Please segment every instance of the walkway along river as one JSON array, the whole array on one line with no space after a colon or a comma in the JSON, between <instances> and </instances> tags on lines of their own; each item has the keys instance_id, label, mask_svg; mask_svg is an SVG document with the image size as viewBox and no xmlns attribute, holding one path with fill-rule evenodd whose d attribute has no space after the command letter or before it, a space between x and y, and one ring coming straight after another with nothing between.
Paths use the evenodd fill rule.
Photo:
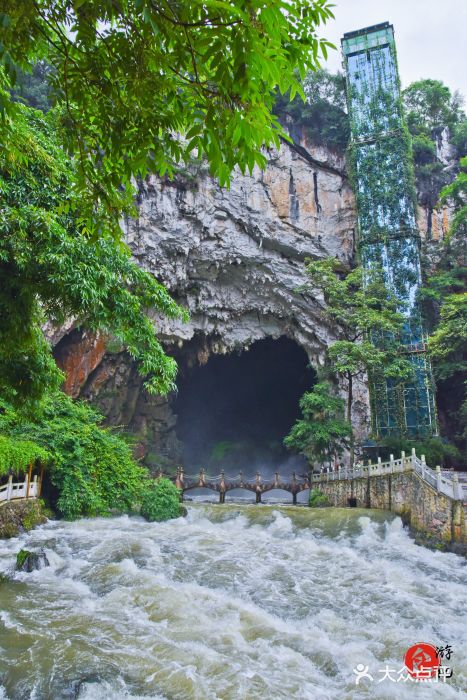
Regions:
<instances>
[{"instance_id":1,"label":"walkway along river","mask_svg":"<svg viewBox=\"0 0 467 700\"><path fill-rule=\"evenodd\" d=\"M47 700L76 697L97 700L141 697L172 700L323 700L417 698L461 698L467 687L466 562L454 554L431 551L413 544L398 518L386 512L355 509L314 509L281 506L188 504L188 517L161 524L149 524L138 517L52 522L18 539L0 541L0 570L12 574L17 550L44 548L51 566L29 574L15 573L11 581L0 583L0 698ZM401 669L405 650L419 640L452 647L452 676L445 684L381 681L383 668ZM363 663L372 675L356 686L354 668Z\"/></svg>"}]
</instances>

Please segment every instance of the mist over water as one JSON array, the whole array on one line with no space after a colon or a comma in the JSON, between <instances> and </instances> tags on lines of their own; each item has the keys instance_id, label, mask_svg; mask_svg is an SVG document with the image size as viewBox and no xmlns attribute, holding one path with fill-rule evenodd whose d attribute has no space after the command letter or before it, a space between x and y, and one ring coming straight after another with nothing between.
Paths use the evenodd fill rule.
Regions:
<instances>
[{"instance_id":1,"label":"mist over water","mask_svg":"<svg viewBox=\"0 0 467 700\"><path fill-rule=\"evenodd\" d=\"M272 476L276 469L289 474L295 469L305 469L306 461L298 455L292 458L283 445L283 440L300 414L299 401L304 392L310 390L316 378L304 349L285 336L275 340L265 339L256 342L246 351L224 355L212 355L206 364L187 367L183 355L179 358L180 372L177 382L178 388L173 410L177 417L176 433L183 446L183 462L186 471L192 473L204 466L210 475L216 475L222 467L231 475L238 475L239 470L252 476L258 469L265 478Z\"/></svg>"},{"instance_id":2,"label":"mist over water","mask_svg":"<svg viewBox=\"0 0 467 700\"><path fill-rule=\"evenodd\" d=\"M0 696L9 700L75 698L115 700L122 698L155 698L159 700L277 700L461 698L467 688L466 563L458 556L418 548L403 529L399 519L383 512L348 509L325 509L233 504L218 505L188 504L188 517L161 524L150 524L137 517L51 522L18 540L0 541L0 571L11 574L19 547L44 548L52 566L30 574L16 573L13 581L0 584ZM388 666L400 670L406 648L419 641L452 646L453 677L445 684L379 683L378 670ZM353 670L360 663L366 664L376 680L356 686Z\"/></svg>"}]
</instances>

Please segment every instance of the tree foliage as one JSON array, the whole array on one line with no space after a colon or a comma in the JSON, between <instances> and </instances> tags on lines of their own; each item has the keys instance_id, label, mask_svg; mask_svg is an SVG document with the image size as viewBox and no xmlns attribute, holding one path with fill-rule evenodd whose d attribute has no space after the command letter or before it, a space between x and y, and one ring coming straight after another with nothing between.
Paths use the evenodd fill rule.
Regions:
<instances>
[{"instance_id":1,"label":"tree foliage","mask_svg":"<svg viewBox=\"0 0 467 700\"><path fill-rule=\"evenodd\" d=\"M50 83L51 66L45 61L39 59L32 67L31 72L19 71L14 86L10 91L13 100L35 109L39 110L45 113L51 108Z\"/></svg>"},{"instance_id":2,"label":"tree foliage","mask_svg":"<svg viewBox=\"0 0 467 700\"><path fill-rule=\"evenodd\" d=\"M10 130L16 147L9 152L0 152L0 188L3 206L0 215L0 390L7 399L18 404L39 399L46 387L57 387L62 379L43 336L41 325L46 317L59 324L66 318L75 318L93 329L100 329L116 336L139 362L139 370L146 378L146 388L153 392L166 392L172 388L176 372L175 361L166 357L157 339L155 326L146 314L147 309L155 309L168 317L184 317L184 312L176 305L162 285L133 262L128 250L105 237L90 239L80 233L76 213L69 211L69 199L73 184L73 168L57 142L53 121L56 116L52 111L45 119L41 113L20 106Z\"/></svg>"},{"instance_id":3,"label":"tree foliage","mask_svg":"<svg viewBox=\"0 0 467 700\"><path fill-rule=\"evenodd\" d=\"M457 240L457 246L460 253L465 258L467 227L467 156L460 159L459 164L460 171L454 181L443 189L441 193L441 203L451 202L454 208L454 215L451 222L446 243L448 244L455 239Z\"/></svg>"},{"instance_id":4,"label":"tree foliage","mask_svg":"<svg viewBox=\"0 0 467 700\"><path fill-rule=\"evenodd\" d=\"M442 191L441 201L453 205L453 215L448 233L440 245L439 255L435 271L428 279L422 293L423 299L432 302L431 315L433 331L429 341L430 350L435 362L435 370L439 378L444 379L456 373L462 373L467 367L465 356L467 341L467 271L466 267L467 205L467 156L460 160L461 170L455 180Z\"/></svg>"},{"instance_id":5,"label":"tree foliage","mask_svg":"<svg viewBox=\"0 0 467 700\"><path fill-rule=\"evenodd\" d=\"M127 512L132 509L141 497L149 477L148 472L134 461L130 447L116 432L102 427L100 414L84 402L75 402L60 391L46 397L33 418L27 419L10 406L3 404L3 413L0 417L0 431L10 439L32 442L47 452L49 465L47 471L53 484L58 490L57 508L61 514L70 519L85 516L105 515L113 511Z\"/></svg>"},{"instance_id":6,"label":"tree foliage","mask_svg":"<svg viewBox=\"0 0 467 700\"><path fill-rule=\"evenodd\" d=\"M326 57L329 42L317 38L316 27L333 16L327 0L272 0L237 0L228 3L215 0L195 0L189 3L157 3L152 0L90 0L84 3L73 0L24 0L20 3L3 2L0 6L0 44L5 88L14 88L19 70L30 71L35 62L46 59L51 66L51 81L54 98L65 105L62 122L64 143L77 160L77 188L81 194L80 207L89 227L99 234L98 220L120 237L118 218L122 209L130 205L133 177L151 172L172 174L177 163L189 160L194 153L209 160L212 174L225 184L236 164L243 170L266 165L262 145L277 142L282 130L272 111L276 90L293 95L302 92L301 82L307 70L316 69L320 53ZM11 101L4 91L0 107L8 116L14 114ZM11 127L11 120L3 121L3 129Z\"/></svg>"},{"instance_id":7,"label":"tree foliage","mask_svg":"<svg viewBox=\"0 0 467 700\"><path fill-rule=\"evenodd\" d=\"M296 422L284 440L286 447L298 451L306 457L310 464L327 462L331 467L333 458L340 454L347 445L351 434L351 425L343 419L344 409L344 404L343 400L333 395L331 385L324 381L316 384L310 392L306 392L300 400L300 408L303 417Z\"/></svg>"},{"instance_id":8,"label":"tree foliage","mask_svg":"<svg viewBox=\"0 0 467 700\"><path fill-rule=\"evenodd\" d=\"M454 445L438 437L431 437L424 440L412 440L409 442L398 436L391 436L383 439L379 446L379 453L383 460L388 460L392 454L398 457L403 450L409 453L411 449L415 449L418 456L424 455L426 459L426 463L433 468L438 465L446 467L459 467L461 462L461 455L459 449Z\"/></svg>"},{"instance_id":9,"label":"tree foliage","mask_svg":"<svg viewBox=\"0 0 467 700\"><path fill-rule=\"evenodd\" d=\"M346 112L345 83L343 74L333 74L326 70L322 69L308 73L303 83L303 88L306 98L305 102L298 96L291 101L288 94L284 96L278 95L276 101L275 110L284 126L292 133L298 128L303 129L305 135L314 145L322 145L333 150L343 153L348 144L350 131L348 116ZM291 117L293 124L287 124L287 116Z\"/></svg>"},{"instance_id":10,"label":"tree foliage","mask_svg":"<svg viewBox=\"0 0 467 700\"><path fill-rule=\"evenodd\" d=\"M446 127L453 129L463 116L462 107L462 99L459 93L452 95L450 89L439 80L429 79L423 79L413 83L403 91L403 98L407 115L408 125L411 133L432 136L434 130Z\"/></svg>"},{"instance_id":11,"label":"tree foliage","mask_svg":"<svg viewBox=\"0 0 467 700\"><path fill-rule=\"evenodd\" d=\"M335 325L340 338L328 348L328 356L332 370L344 380L347 390L347 400L346 415L347 421L351 425L354 385L354 378L368 374L370 379L374 377L391 378L399 383L412 377L412 370L409 362L400 352L399 337L404 325L405 319L399 308L400 304L385 283L382 273L378 269L364 271L360 268L345 272L337 259L329 259L310 262L305 269L310 280L307 288L323 296L325 316ZM350 463L353 464L354 454L354 442L352 433L350 444Z\"/></svg>"},{"instance_id":12,"label":"tree foliage","mask_svg":"<svg viewBox=\"0 0 467 700\"><path fill-rule=\"evenodd\" d=\"M441 195L441 202L450 204L453 212L448 233L437 247L437 260L433 271L426 281L421 293L422 300L426 308L426 316L431 325L431 335L428 342L438 389L438 402L442 413L448 417L448 421L444 428L444 433L454 440L465 456L467 443L467 406L465 376L467 365L467 269L466 265L467 225L467 157L460 159L460 172L454 181L443 189Z\"/></svg>"},{"instance_id":13,"label":"tree foliage","mask_svg":"<svg viewBox=\"0 0 467 700\"><path fill-rule=\"evenodd\" d=\"M440 320L429 340L429 345L432 356L438 361L438 374L443 378L451 375L456 372L465 372L467 368L466 350L467 346L467 291L456 294L450 294L444 301L440 310Z\"/></svg>"},{"instance_id":14,"label":"tree foliage","mask_svg":"<svg viewBox=\"0 0 467 700\"><path fill-rule=\"evenodd\" d=\"M13 439L4 435L0 435L0 477L5 475L11 472L18 475L27 471L28 467L37 460L40 460L42 464L48 463L50 459L50 453L45 449L31 440L25 440Z\"/></svg>"},{"instance_id":15,"label":"tree foliage","mask_svg":"<svg viewBox=\"0 0 467 700\"><path fill-rule=\"evenodd\" d=\"M437 205L440 192L452 180L452 174L437 157L437 144L443 131L447 126L451 144L455 145L459 158L467 153L467 121L462 107L463 102L459 93L452 94L449 88L440 81L429 79L412 83L403 93L409 129L412 135L412 144L419 203L432 209Z\"/></svg>"}]
</instances>

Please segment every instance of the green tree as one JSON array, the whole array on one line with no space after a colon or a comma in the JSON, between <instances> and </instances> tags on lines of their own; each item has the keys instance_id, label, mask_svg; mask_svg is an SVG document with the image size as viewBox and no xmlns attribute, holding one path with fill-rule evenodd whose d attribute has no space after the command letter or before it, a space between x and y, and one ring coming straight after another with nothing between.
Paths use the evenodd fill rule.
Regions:
<instances>
[{"instance_id":1,"label":"green tree","mask_svg":"<svg viewBox=\"0 0 467 700\"><path fill-rule=\"evenodd\" d=\"M443 189L441 193L441 203L451 202L454 207L454 215L451 222L446 243L449 244L452 240L457 240L457 247L459 255L463 257L465 263L466 240L467 228L467 156L460 159L459 164L460 171L454 181Z\"/></svg>"},{"instance_id":2,"label":"green tree","mask_svg":"<svg viewBox=\"0 0 467 700\"><path fill-rule=\"evenodd\" d=\"M334 74L322 69L317 71L309 71L303 83L303 88L306 98L305 102L298 96L291 101L288 96L277 95L275 110L284 126L292 134L298 127L303 129L304 133L309 140L316 145L323 145L328 148L343 152L348 144L350 132L349 121L346 111L345 81L342 73ZM292 117L292 124L287 123L287 116Z\"/></svg>"},{"instance_id":3,"label":"green tree","mask_svg":"<svg viewBox=\"0 0 467 700\"><path fill-rule=\"evenodd\" d=\"M331 387L328 382L321 381L315 385L311 391L304 394L300 400L300 408L303 417L296 421L289 434L285 437L284 442L287 448L295 450L304 455L312 466L315 462L322 464L326 461L331 467L333 457L340 455L348 444L352 432L350 424L344 420L344 401L333 395Z\"/></svg>"},{"instance_id":4,"label":"green tree","mask_svg":"<svg viewBox=\"0 0 467 700\"><path fill-rule=\"evenodd\" d=\"M51 68L46 61L38 60L32 67L31 72L20 71L15 82L14 87L10 92L13 100L23 103L32 108L40 110L45 113L51 108L50 95L50 74Z\"/></svg>"},{"instance_id":5,"label":"green tree","mask_svg":"<svg viewBox=\"0 0 467 700\"><path fill-rule=\"evenodd\" d=\"M243 170L265 165L264 144L277 143L282 130L272 111L276 88L283 94L303 93L300 78L317 67L320 53L326 57L329 42L317 38L316 28L333 15L328 0L293 0L286 4L280 0L237 0L228 3L215 0L158 3L151 0L87 0L24 0L20 3L0 2L0 56L4 69L0 74L6 90L14 87L19 71L30 71L37 60L47 60L53 70L50 74L53 96L66 106L62 122L64 143L77 160L77 181L82 215L87 217L87 227L99 235L102 222L120 238L119 214L131 202L132 178L151 172L172 174L180 161L189 161L193 153L208 160L213 174L225 185L236 164ZM0 108L9 115L15 114L8 91L3 93ZM2 120L2 131L11 127L11 120Z\"/></svg>"},{"instance_id":6,"label":"green tree","mask_svg":"<svg viewBox=\"0 0 467 700\"><path fill-rule=\"evenodd\" d=\"M431 137L436 129L448 127L452 129L463 116L462 107L462 100L458 92L452 95L450 89L439 80L425 79L413 83L403 91L403 99L406 110L409 129L412 134L424 134Z\"/></svg>"},{"instance_id":7,"label":"green tree","mask_svg":"<svg viewBox=\"0 0 467 700\"><path fill-rule=\"evenodd\" d=\"M272 112L276 91L303 94L300 82L307 70L317 68L319 55L325 55L330 44L316 35L316 28L332 15L328 0L294 0L290 3L243 0L227 3L214 0L162 4L147 0L78 0L0 0L0 136L4 146L0 156L2 198L5 202L0 221L0 387L13 402L39 397L45 385L55 386L61 381L40 329L43 317L79 316L90 326L107 329L121 339L138 360L150 391L166 391L173 386L176 364L165 356L144 310L153 308L171 317L182 314L161 285L132 264L121 243L121 216L135 213L134 182L149 172L171 175L194 156L207 159L212 173L225 185L236 164L244 171L267 163L261 147L278 141L283 129ZM52 138L37 116L27 116L20 101L26 74L36 71L47 65L48 97L58 104L55 110L56 135Z\"/></svg>"},{"instance_id":8,"label":"green tree","mask_svg":"<svg viewBox=\"0 0 467 700\"><path fill-rule=\"evenodd\" d=\"M466 266L467 216L467 157L460 159L460 171L454 181L442 190L441 203L450 203L453 207L453 215L448 233L442 242L435 272L428 280L423 291L423 297L434 302L435 310L432 316L433 332L429 340L429 344L438 376L445 378L457 373L461 374L467 367L465 360L465 351L467 340L467 270Z\"/></svg>"},{"instance_id":9,"label":"green tree","mask_svg":"<svg viewBox=\"0 0 467 700\"><path fill-rule=\"evenodd\" d=\"M467 155L467 119L463 118L459 123L454 126L451 137L451 141L456 148L460 159Z\"/></svg>"},{"instance_id":10,"label":"green tree","mask_svg":"<svg viewBox=\"0 0 467 700\"><path fill-rule=\"evenodd\" d=\"M466 154L467 122L462 107L462 99L457 91L453 96L450 89L439 80L422 80L411 84L402 94L407 114L408 127L412 135L412 145L419 203L431 212L437 204L442 188L449 184L452 177L451 171L437 158L437 142L444 128L448 126L451 145L455 145L459 158ZM427 224L431 226L431 214Z\"/></svg>"},{"instance_id":11,"label":"green tree","mask_svg":"<svg viewBox=\"0 0 467 700\"><path fill-rule=\"evenodd\" d=\"M467 157L460 159L460 171L454 181L442 190L441 202L450 204L453 208L453 214L448 233L438 246L436 265L432 273L426 281L421 293L421 297L426 307L426 315L431 325L431 334L428 343L433 362L433 367L437 385L438 403L441 411L447 415L449 420L444 424L444 433L453 440L464 454L467 443L467 430L465 420L467 409L465 374L467 367L467 272L466 261L467 221Z\"/></svg>"},{"instance_id":12,"label":"green tree","mask_svg":"<svg viewBox=\"0 0 467 700\"><path fill-rule=\"evenodd\" d=\"M54 112L46 116L20 105L10 129L16 145L16 157L4 150L0 154L0 189L2 196L0 219L0 391L4 398L24 408L41 397L46 387L57 387L62 379L40 327L46 317L60 324L65 318L75 318L89 327L111 333L124 343L131 355L138 360L141 373L146 377L146 388L151 392L166 392L173 387L176 370L175 360L167 357L157 339L155 326L146 315L147 308L153 308L170 317L184 316L184 312L175 303L162 285L133 262L128 249L104 237L91 239L79 234L76 215L68 212L68 197L73 184L73 168L57 141L53 126Z\"/></svg>"},{"instance_id":13,"label":"green tree","mask_svg":"<svg viewBox=\"0 0 467 700\"><path fill-rule=\"evenodd\" d=\"M448 435L459 447L463 456L464 465L466 461L467 433L467 382L466 378L467 366L467 292L464 284L464 291L446 296L440 308L439 321L429 340L428 346L434 362L435 376L438 382L438 390L448 407L447 412L451 422L446 431Z\"/></svg>"},{"instance_id":14,"label":"green tree","mask_svg":"<svg viewBox=\"0 0 467 700\"><path fill-rule=\"evenodd\" d=\"M364 279L362 268L356 268L349 272L342 269L342 265L335 259L329 259L310 262L306 269L309 280L308 287L311 291L321 293L324 301L324 313L337 329L340 338L328 348L328 357L333 371L344 380L347 390L346 420L351 424L354 389L354 379L367 374L371 380L375 377L392 378L398 381L408 380L412 375L411 365L400 352L399 335L403 328L405 320L395 297L386 286L381 271L375 270ZM350 464L353 465L355 448L353 432L350 437Z\"/></svg>"},{"instance_id":15,"label":"green tree","mask_svg":"<svg viewBox=\"0 0 467 700\"><path fill-rule=\"evenodd\" d=\"M62 515L70 519L86 516L106 515L113 511L126 512L132 509L140 500L149 480L149 472L134 461L130 447L117 432L101 427L102 415L83 402L73 401L60 391L47 395L33 417L28 419L7 404L1 402L0 431L12 442L23 441L41 448L47 458L47 469L51 482L58 490L57 508Z\"/></svg>"}]
</instances>

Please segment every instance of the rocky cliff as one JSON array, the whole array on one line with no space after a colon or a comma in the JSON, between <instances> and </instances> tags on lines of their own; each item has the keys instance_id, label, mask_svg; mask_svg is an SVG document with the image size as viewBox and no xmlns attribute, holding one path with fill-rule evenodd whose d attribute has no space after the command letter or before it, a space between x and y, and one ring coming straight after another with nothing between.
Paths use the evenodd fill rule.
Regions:
<instances>
[{"instance_id":1,"label":"rocky cliff","mask_svg":"<svg viewBox=\"0 0 467 700\"><path fill-rule=\"evenodd\" d=\"M153 273L190 312L190 323L183 324L157 319L167 350L178 358L181 373L196 363L206 363L212 353L227 353L244 350L260 339L286 336L302 347L315 367L322 364L326 348L336 338L335 331L322 316L322 301L303 291L305 259L334 256L349 266L355 253L355 233L356 219L354 200L342 157L312 145L298 135L295 144L283 143L279 150L268 150L268 166L265 171L255 170L252 176L235 173L230 189L221 189L201 165L179 173L173 181L151 177L139 185L138 219L123 222L126 239L138 263ZM172 409L172 398L148 397L129 357L114 343L99 339L75 329L56 338L56 357L67 372L67 389L75 396L83 396L98 404L111 423L126 426L137 437L141 456L152 450L172 461L179 455L175 416ZM355 421L363 435L367 428L368 414L366 389L363 383L356 388ZM439 236L446 225L445 214L435 211L431 230ZM421 230L426 231L427 213L421 212Z\"/></svg>"}]
</instances>

